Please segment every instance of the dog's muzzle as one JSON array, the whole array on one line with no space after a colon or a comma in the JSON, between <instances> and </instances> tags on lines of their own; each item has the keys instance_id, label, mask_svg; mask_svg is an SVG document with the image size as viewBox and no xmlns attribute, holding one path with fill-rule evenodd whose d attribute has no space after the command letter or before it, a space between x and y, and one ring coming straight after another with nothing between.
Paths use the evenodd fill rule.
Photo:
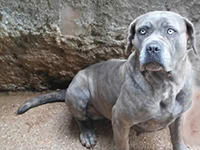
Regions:
<instances>
[{"instance_id":1,"label":"dog's muzzle","mask_svg":"<svg viewBox=\"0 0 200 150\"><path fill-rule=\"evenodd\" d=\"M161 58L162 48L161 44L157 43L159 42L153 41L146 45L145 56L144 63L143 61L143 66L144 70L155 71L159 71L163 69L163 66Z\"/></svg>"}]
</instances>

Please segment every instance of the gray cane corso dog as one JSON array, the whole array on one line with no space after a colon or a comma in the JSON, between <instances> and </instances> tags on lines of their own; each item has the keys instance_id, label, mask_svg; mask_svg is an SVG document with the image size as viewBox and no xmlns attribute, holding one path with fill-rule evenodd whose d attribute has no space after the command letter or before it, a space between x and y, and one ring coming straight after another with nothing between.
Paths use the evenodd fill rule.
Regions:
<instances>
[{"instance_id":1,"label":"gray cane corso dog","mask_svg":"<svg viewBox=\"0 0 200 150\"><path fill-rule=\"evenodd\" d=\"M192 23L185 18L173 12L159 11L153 11L139 17L130 24L126 53L130 55L127 60L121 60L115 59L95 64L79 72L74 78L66 91L65 90L39 96L26 101L18 110L19 115L31 108L45 103L65 100L68 107L71 113L76 120L80 128L80 139L82 144L88 148L94 147L96 141L95 134L90 123L90 119L109 118L112 122L116 150L129 150L129 133L131 126L135 129L137 133L152 132L160 130L169 126L173 148L175 150L186 150L188 149L183 142L180 135L181 114L188 109L191 104L192 87L192 75L191 66L188 57L189 48L195 51L194 40L194 28ZM131 53L133 45L136 51Z\"/></svg>"}]
</instances>

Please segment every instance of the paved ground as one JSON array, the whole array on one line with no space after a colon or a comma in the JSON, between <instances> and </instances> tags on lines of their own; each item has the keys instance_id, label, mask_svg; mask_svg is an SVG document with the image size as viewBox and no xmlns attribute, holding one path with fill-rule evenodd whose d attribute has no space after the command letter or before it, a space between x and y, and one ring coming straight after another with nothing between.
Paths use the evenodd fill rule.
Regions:
<instances>
[{"instance_id":1,"label":"paved ground","mask_svg":"<svg viewBox=\"0 0 200 150\"><path fill-rule=\"evenodd\" d=\"M27 99L41 93L9 93L5 94L1 93L0 96L0 150L87 150L82 147L79 141L79 132L78 128L76 124L70 115L64 103L54 103L41 106L33 109L22 115L18 116L16 115L16 111L19 106ZM134 131L131 131L130 136L130 144L131 150L171 150L171 145L169 139L169 134L167 129L156 133L146 134L136 137ZM192 109L186 117L190 116L189 117L189 122L185 120L184 128L187 128L187 132L184 132L184 136L187 141L195 150L200 149L200 110L193 112ZM94 123L96 133L98 142L94 150L113 150L114 143L113 140L112 129L109 121L99 121ZM193 107L197 107L197 104L200 108L200 94L198 100ZM194 148L199 145L199 147Z\"/></svg>"}]
</instances>

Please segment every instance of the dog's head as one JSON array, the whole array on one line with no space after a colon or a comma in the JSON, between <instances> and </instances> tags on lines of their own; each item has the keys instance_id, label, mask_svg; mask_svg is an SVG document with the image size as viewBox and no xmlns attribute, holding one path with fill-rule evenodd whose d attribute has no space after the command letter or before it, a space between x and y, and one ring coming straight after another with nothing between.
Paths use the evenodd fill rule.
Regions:
<instances>
[{"instance_id":1,"label":"dog's head","mask_svg":"<svg viewBox=\"0 0 200 150\"><path fill-rule=\"evenodd\" d=\"M127 42L126 54L129 55L134 44L136 52L139 56L140 67L141 71L149 70L150 71L157 71L164 70L168 72L172 71L179 61L183 61L187 54L187 50L192 48L196 54L195 47L194 28L192 23L187 19L173 12L163 11L153 11L155 12L150 12L139 17L132 22L129 27L129 33L128 37Z\"/></svg>"}]
</instances>

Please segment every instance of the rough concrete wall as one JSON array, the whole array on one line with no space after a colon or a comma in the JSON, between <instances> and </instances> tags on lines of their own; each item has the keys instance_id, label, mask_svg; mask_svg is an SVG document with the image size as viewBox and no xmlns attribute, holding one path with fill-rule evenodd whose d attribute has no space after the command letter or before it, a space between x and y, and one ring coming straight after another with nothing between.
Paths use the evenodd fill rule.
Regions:
<instances>
[{"instance_id":1,"label":"rough concrete wall","mask_svg":"<svg viewBox=\"0 0 200 150\"><path fill-rule=\"evenodd\" d=\"M130 22L139 15L152 10L169 10L177 12L189 18L195 25L197 37L197 46L200 50L200 0L154 0L92 0L14 0L0 0L0 75L0 91L13 90L40 90L60 88L66 87L74 75L80 70L91 64L111 58L122 58L125 47L127 28ZM198 61L192 57L196 65L198 67Z\"/></svg>"}]
</instances>

